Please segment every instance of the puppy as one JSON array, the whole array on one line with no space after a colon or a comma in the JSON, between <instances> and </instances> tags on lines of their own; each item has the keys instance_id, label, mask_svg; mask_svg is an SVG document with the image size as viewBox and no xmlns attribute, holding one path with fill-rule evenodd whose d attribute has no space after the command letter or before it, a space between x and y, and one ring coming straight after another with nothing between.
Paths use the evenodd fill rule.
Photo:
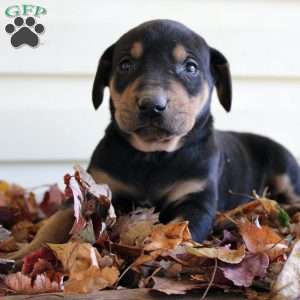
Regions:
<instances>
[{"instance_id":1,"label":"puppy","mask_svg":"<svg viewBox=\"0 0 300 300\"><path fill-rule=\"evenodd\" d=\"M268 186L272 197L281 201L296 201L300 192L300 176L299 167L294 157L282 146L268 138L252 134L219 131L214 129L210 108L212 91L215 86L219 100L226 111L230 111L232 98L231 77L228 62L222 53L208 45L202 37L178 22L167 20L155 20L142 24L126 33L114 44L107 49L100 59L94 82L92 95L95 110L101 105L104 87L109 87L111 119L104 136L93 153L88 170L97 182L108 184L112 190L114 205L120 210L126 211L138 206L145 207L155 207L160 213L160 220L165 223L177 218L189 221L189 228L195 241L202 241L210 233L215 215L217 210L228 210L250 199L245 195L251 195L254 189L260 194Z\"/></svg>"}]
</instances>

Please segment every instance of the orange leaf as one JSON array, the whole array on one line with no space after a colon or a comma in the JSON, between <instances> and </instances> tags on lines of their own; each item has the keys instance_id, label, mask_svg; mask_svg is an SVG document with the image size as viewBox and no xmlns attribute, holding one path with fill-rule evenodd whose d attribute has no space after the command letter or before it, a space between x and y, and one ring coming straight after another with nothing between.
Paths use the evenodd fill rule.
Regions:
<instances>
[{"instance_id":1,"label":"orange leaf","mask_svg":"<svg viewBox=\"0 0 300 300\"><path fill-rule=\"evenodd\" d=\"M205 247L201 248L186 247L187 252L197 256L209 258L216 258L224 262L232 264L237 264L241 262L245 256L245 246L242 246L237 249L230 249L227 247L209 248Z\"/></svg>"},{"instance_id":2,"label":"orange leaf","mask_svg":"<svg viewBox=\"0 0 300 300\"><path fill-rule=\"evenodd\" d=\"M106 288L111 286L117 281L119 276L119 272L116 267L106 267L102 269L102 270L95 266L92 266L86 270L79 272L75 274L65 283L64 288L64 293L89 293L97 290Z\"/></svg>"},{"instance_id":3,"label":"orange leaf","mask_svg":"<svg viewBox=\"0 0 300 300\"><path fill-rule=\"evenodd\" d=\"M184 241L191 240L191 235L188 228L188 222L183 222L179 223L171 223L164 225L160 224L155 226L149 237L145 241L144 251L151 251L155 250L162 249L166 250L173 249L177 246Z\"/></svg>"},{"instance_id":4,"label":"orange leaf","mask_svg":"<svg viewBox=\"0 0 300 300\"><path fill-rule=\"evenodd\" d=\"M243 222L238 222L238 227L247 248L251 253L265 252L269 257L272 260L286 252L287 246L287 242L282 240L282 238L271 228L267 226L260 226L255 224Z\"/></svg>"}]
</instances>

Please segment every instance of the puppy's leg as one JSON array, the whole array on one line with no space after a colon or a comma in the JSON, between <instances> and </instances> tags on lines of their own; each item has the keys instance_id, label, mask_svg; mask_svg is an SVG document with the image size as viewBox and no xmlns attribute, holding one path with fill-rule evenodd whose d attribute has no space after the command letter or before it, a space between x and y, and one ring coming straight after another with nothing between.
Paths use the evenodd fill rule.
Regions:
<instances>
[{"instance_id":1,"label":"puppy's leg","mask_svg":"<svg viewBox=\"0 0 300 300\"><path fill-rule=\"evenodd\" d=\"M206 239L209 234L211 233L213 225L213 221L216 214L217 208L217 189L215 184L209 184L204 191L187 195L182 198L172 203L161 212L160 217L161 222L165 223L178 218L189 221L189 228L191 232L193 240L200 242Z\"/></svg>"},{"instance_id":2,"label":"puppy's leg","mask_svg":"<svg viewBox=\"0 0 300 300\"><path fill-rule=\"evenodd\" d=\"M63 243L67 241L69 237L69 233L71 229L74 222L74 217L73 208L65 208L67 209L62 209L57 212L50 217L40 229L31 243L16 252L10 254L5 258L12 259L18 261L31 252L37 249L46 243Z\"/></svg>"}]
</instances>

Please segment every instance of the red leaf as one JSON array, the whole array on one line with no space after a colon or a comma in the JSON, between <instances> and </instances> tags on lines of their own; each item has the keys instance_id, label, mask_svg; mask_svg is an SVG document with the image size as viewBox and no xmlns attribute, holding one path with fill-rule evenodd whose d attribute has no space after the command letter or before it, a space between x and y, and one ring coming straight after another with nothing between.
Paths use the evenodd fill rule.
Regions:
<instances>
[{"instance_id":1,"label":"red leaf","mask_svg":"<svg viewBox=\"0 0 300 300\"><path fill-rule=\"evenodd\" d=\"M64 195L60 189L59 188L57 184L55 184L50 186L49 190L45 192L43 200L41 204L40 205L41 210L45 213L46 216L50 216L51 215L58 210L62 203L65 199Z\"/></svg>"}]
</instances>

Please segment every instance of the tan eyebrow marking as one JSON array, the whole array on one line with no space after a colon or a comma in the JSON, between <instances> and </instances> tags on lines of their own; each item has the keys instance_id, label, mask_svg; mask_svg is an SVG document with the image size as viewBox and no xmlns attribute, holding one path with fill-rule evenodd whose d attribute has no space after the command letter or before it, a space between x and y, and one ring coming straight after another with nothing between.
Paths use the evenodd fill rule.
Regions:
<instances>
[{"instance_id":1,"label":"tan eyebrow marking","mask_svg":"<svg viewBox=\"0 0 300 300\"><path fill-rule=\"evenodd\" d=\"M185 47L181 44L177 44L173 50L173 56L177 62L182 62L186 59L187 55L187 53Z\"/></svg>"},{"instance_id":2,"label":"tan eyebrow marking","mask_svg":"<svg viewBox=\"0 0 300 300\"><path fill-rule=\"evenodd\" d=\"M134 42L132 45L130 52L130 53L132 57L137 59L141 57L143 53L143 46L141 42Z\"/></svg>"}]
</instances>

